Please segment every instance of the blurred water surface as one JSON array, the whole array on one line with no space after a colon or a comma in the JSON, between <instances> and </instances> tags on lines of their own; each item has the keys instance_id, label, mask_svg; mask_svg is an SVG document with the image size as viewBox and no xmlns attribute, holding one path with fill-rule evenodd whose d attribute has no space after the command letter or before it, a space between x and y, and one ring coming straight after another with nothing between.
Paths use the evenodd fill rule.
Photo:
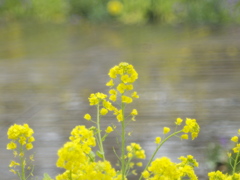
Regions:
<instances>
[{"instance_id":1,"label":"blurred water surface","mask_svg":"<svg viewBox=\"0 0 240 180\"><path fill-rule=\"evenodd\" d=\"M196 171L200 175L200 179L204 179L209 169L206 153L208 145L212 143L220 143L234 135L240 127L239 119L240 115L240 98L239 93L240 85L239 81L240 75L240 27L211 28L206 27L194 28L167 28L151 26L134 26L128 27L101 25L78 24L64 25L47 25L11 23L0 27L0 162L0 169L1 179L6 180L17 179L8 170L8 164L12 157L12 152L6 150L6 145L8 141L6 133L9 126L15 123L21 124L28 123L35 131L36 141L34 145L35 159L35 174L40 180L45 172L53 177L63 171L55 166L57 158L57 151L68 139L70 131L77 125L92 126L82 118L85 113L94 114L95 108L88 105L88 97L90 93L99 92L107 92L108 88L104 85L108 80L107 74L109 69L120 62L125 61L134 65L139 74L139 78L134 85L140 96L132 105L140 112L137 121L129 125L128 131L132 131L132 136L128 138L128 142L134 141L141 144L147 153L148 158L155 148L154 140L156 136L162 136L162 127L167 126L174 128L174 122L177 117L197 119L201 127L201 133L196 140L181 141L175 137L166 143L157 156L169 156L173 161L178 162L177 157L184 155L191 154L196 157L200 164ZM112 149L116 134L112 133L108 138L105 145L109 159L115 164L116 159ZM103 122L103 128L112 123L119 124L110 114ZM229 148L229 144L222 144L225 148Z\"/></svg>"}]
</instances>

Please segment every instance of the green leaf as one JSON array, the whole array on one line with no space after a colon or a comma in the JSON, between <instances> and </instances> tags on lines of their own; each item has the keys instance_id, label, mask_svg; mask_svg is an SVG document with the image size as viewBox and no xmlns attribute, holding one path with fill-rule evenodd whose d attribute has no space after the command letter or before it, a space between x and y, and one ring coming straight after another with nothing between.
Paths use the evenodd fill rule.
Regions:
<instances>
[{"instance_id":1,"label":"green leaf","mask_svg":"<svg viewBox=\"0 0 240 180\"><path fill-rule=\"evenodd\" d=\"M44 173L44 175L43 180L54 180L46 173Z\"/></svg>"}]
</instances>

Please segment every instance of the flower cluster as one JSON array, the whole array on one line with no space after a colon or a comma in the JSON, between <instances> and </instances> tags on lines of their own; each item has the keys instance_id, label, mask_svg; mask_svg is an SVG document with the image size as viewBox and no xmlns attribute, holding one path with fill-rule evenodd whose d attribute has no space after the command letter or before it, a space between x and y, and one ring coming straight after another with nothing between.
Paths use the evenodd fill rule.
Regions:
<instances>
[{"instance_id":1,"label":"flower cluster","mask_svg":"<svg viewBox=\"0 0 240 180\"><path fill-rule=\"evenodd\" d=\"M235 173L232 175L224 174L220 171L215 171L217 172L212 172L208 173L209 180L239 180L240 178L240 174Z\"/></svg>"},{"instance_id":2,"label":"flower cluster","mask_svg":"<svg viewBox=\"0 0 240 180\"><path fill-rule=\"evenodd\" d=\"M108 74L111 79L110 80L106 85L112 88L109 92L110 96L109 99L114 102L117 100L118 93L120 93L122 102L128 104L132 102L132 98L139 98L139 97L136 91L132 92L130 96L127 96L125 95L127 91L130 91L134 89L133 84L136 80L138 77L138 75L133 66L127 63L123 62L118 65L119 66L113 66L115 67L111 68Z\"/></svg>"},{"instance_id":3,"label":"flower cluster","mask_svg":"<svg viewBox=\"0 0 240 180\"><path fill-rule=\"evenodd\" d=\"M128 152L127 156L128 158L132 158L145 159L146 158L145 153L145 152L141 147L139 144L135 143L131 143L130 145L126 147L127 152Z\"/></svg>"},{"instance_id":4,"label":"flower cluster","mask_svg":"<svg viewBox=\"0 0 240 180\"><path fill-rule=\"evenodd\" d=\"M90 94L88 99L90 106L95 106L97 111L96 119L92 119L91 114L85 114L83 118L94 123L96 127L87 128L81 125L74 127L68 140L58 151L58 159L55 166L65 169L63 173L56 176L56 180L72 180L87 179L110 180L127 180L127 176L132 173L136 175L135 166L143 166L142 162L135 162L146 158L145 152L139 144L135 143L126 146L126 127L131 120L135 122L135 117L139 114L135 108L127 112L126 108L128 104L132 103L135 98L139 98L138 94L134 89L133 83L138 79L138 75L133 66L125 62L123 62L118 65L111 68L108 74L111 79L105 84L110 87L108 95L99 92ZM191 119L187 118L181 130L173 131L168 127L163 127L163 139L156 137L155 142L157 147L141 175L140 180L144 177L145 179L154 180L152 179L177 180L188 177L192 180L198 180L194 172L194 167L199 167L197 162L190 154L186 157L180 156L181 163L174 163L166 157L158 158L154 160L155 156L162 145L170 138L182 134L180 139L188 139L188 134L191 134L192 139L195 139L198 135L200 128L195 119ZM29 176L25 177L25 172L26 160L24 157L25 150L29 150L33 147L32 143L34 140L33 131L26 123L23 126L15 124L9 128L8 137L13 140L7 145L7 149L14 150L14 155L20 157L20 162L12 161L9 166L14 168L21 166L22 172L20 173L12 169L12 172L17 173L21 180L26 180ZM114 150L117 157L120 168L117 172L111 165L110 162L106 160L103 142L110 133L117 127L113 124L107 126L104 131L101 127L101 118L109 113L111 110L121 126L121 140L120 155ZM179 127L183 121L181 118L177 118L175 124ZM48 180L52 179L48 175L44 175L44 180ZM238 137L233 137L231 141L238 142ZM96 152L91 149L97 145ZM234 153L240 150L235 148ZM29 158L33 161L33 155Z\"/></svg>"},{"instance_id":5,"label":"flower cluster","mask_svg":"<svg viewBox=\"0 0 240 180\"><path fill-rule=\"evenodd\" d=\"M80 167L84 166L86 163L91 161L91 157L90 155L91 151L91 147L94 147L96 144L93 131L88 129L84 126L77 126L72 130L70 138L69 136L70 141L64 144L62 148L58 150L58 155L59 157L57 161L56 166L59 167L66 169L65 173L61 174L63 175L58 175L57 178L59 180L65 178L63 178L66 174L71 173L71 176L78 176Z\"/></svg>"},{"instance_id":6,"label":"flower cluster","mask_svg":"<svg viewBox=\"0 0 240 180\"><path fill-rule=\"evenodd\" d=\"M117 174L116 170L114 169L108 161L101 161L95 162L95 156L91 148L95 146L96 144L93 131L88 129L84 126L77 126L72 130L70 138L69 136L70 141L64 144L64 145L58 152L59 157L57 163L56 162L57 167L61 167L67 170L65 172L56 176L56 180L63 180L70 179L74 180L83 179L88 179L111 180L120 180L121 176Z\"/></svg>"},{"instance_id":7,"label":"flower cluster","mask_svg":"<svg viewBox=\"0 0 240 180\"><path fill-rule=\"evenodd\" d=\"M232 140L235 144L236 143L235 147L232 149L234 153L239 153L240 149L240 145L238 136L234 136L231 138L231 142ZM238 135L240 135L240 128L238 131Z\"/></svg>"},{"instance_id":8,"label":"flower cluster","mask_svg":"<svg viewBox=\"0 0 240 180\"><path fill-rule=\"evenodd\" d=\"M97 92L99 93L92 93L89 98L88 97L91 106L94 105L95 105L100 108L99 111L100 115L104 116L105 115L109 112L107 111L116 111L117 109L113 106L111 102L107 101L106 98L109 97L105 94L101 93ZM87 120L91 120L91 115L87 114L83 117Z\"/></svg>"},{"instance_id":9,"label":"flower cluster","mask_svg":"<svg viewBox=\"0 0 240 180\"><path fill-rule=\"evenodd\" d=\"M190 156L184 157L183 156L179 158L182 162L178 163L173 163L170 159L166 157L158 158L150 164L152 165L148 167L148 170L145 170L142 174L145 179L150 180L161 179L172 180L177 179L181 179L185 177L189 177L192 180L196 180L198 179L194 171L194 167L198 167L198 164L194 158L193 160L193 157L189 155Z\"/></svg>"},{"instance_id":10,"label":"flower cluster","mask_svg":"<svg viewBox=\"0 0 240 180\"><path fill-rule=\"evenodd\" d=\"M200 129L200 127L195 119L186 118L185 125L186 126L184 126L182 131L185 133L191 133L192 140L193 140L198 136ZM182 135L183 140L184 139L188 139L186 137L186 135Z\"/></svg>"},{"instance_id":11,"label":"flower cluster","mask_svg":"<svg viewBox=\"0 0 240 180\"><path fill-rule=\"evenodd\" d=\"M27 165L28 160L30 161L33 161L33 155L31 155L30 154L29 159L26 158L26 152L27 150L31 150L33 147L32 141L33 143L35 140L35 138L33 136L34 131L30 128L28 124L18 125L19 124L14 124L9 128L7 133L8 137L8 139L12 139L11 140L7 145L7 149L9 150L13 150L14 157L18 157L19 161L20 162L12 161L11 160L9 167L11 168L10 171L19 176L24 177L26 176L25 171L25 169ZM32 170L30 173L31 176L32 174L33 168L30 166L27 167L28 170ZM20 170L19 171L17 167L19 167Z\"/></svg>"},{"instance_id":12,"label":"flower cluster","mask_svg":"<svg viewBox=\"0 0 240 180\"><path fill-rule=\"evenodd\" d=\"M7 145L7 149L12 150L16 149L17 148L17 144L16 144L17 142L22 146L26 145L25 146L26 149L29 150L33 148L32 142L35 141L34 137L31 135L35 132L28 126L28 124L21 125L13 124L9 129L7 135L8 133L8 139L12 139L12 141Z\"/></svg>"}]
</instances>

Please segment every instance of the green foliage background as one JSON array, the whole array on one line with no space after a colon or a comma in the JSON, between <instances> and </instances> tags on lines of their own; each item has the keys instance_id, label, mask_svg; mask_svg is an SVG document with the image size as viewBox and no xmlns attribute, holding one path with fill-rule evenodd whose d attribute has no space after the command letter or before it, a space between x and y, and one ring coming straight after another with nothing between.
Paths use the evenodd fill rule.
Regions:
<instances>
[{"instance_id":1,"label":"green foliage background","mask_svg":"<svg viewBox=\"0 0 240 180\"><path fill-rule=\"evenodd\" d=\"M152 22L166 24L212 24L235 23L240 23L240 4L239 0L200 0L202 1L196 0L114 0L120 2L123 6L121 13L117 15L112 15L108 12L107 5L111 0L32 0L2 0L0 3L0 20L2 21L32 19L39 21L64 22L76 17L80 19L85 19L94 22L98 22L115 21L126 24L142 24Z\"/></svg>"}]
</instances>

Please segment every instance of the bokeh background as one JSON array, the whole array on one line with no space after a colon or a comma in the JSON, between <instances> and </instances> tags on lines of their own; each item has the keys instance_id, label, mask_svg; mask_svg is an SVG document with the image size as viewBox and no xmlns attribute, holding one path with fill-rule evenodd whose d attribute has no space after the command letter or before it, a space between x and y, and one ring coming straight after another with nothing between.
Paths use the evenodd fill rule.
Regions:
<instances>
[{"instance_id":1,"label":"bokeh background","mask_svg":"<svg viewBox=\"0 0 240 180\"><path fill-rule=\"evenodd\" d=\"M139 112L136 122L130 124L128 129L132 134L127 141L140 143L145 150L148 158L155 149L154 138L162 135L163 126L174 127L175 118L196 118L201 126L201 132L196 140L181 141L176 138L169 140L158 153L158 157L167 156L177 163L180 155L193 154L201 165L195 170L200 179L207 179L207 172L215 170L217 163L227 163L226 151L230 149L232 145L229 140L237 131L240 127L240 31L240 0L167 0L97 0L1 0L0 5L0 175L2 180L9 180L18 179L8 170L8 165L12 157L12 152L6 150L8 128L15 123L21 124L28 123L35 131L35 140L34 146L35 158L35 177L41 180L44 172L54 177L63 171L55 166L57 158L57 151L68 139L71 130L77 125L93 125L83 119L85 113L94 114L95 108L88 105L88 97L90 93L101 92L107 92L109 88L104 85L108 80L108 70L113 66L123 61L133 64L139 74L139 78L134 85L140 96L133 105ZM116 146L116 133L111 133L105 144L109 160L114 164L118 163L111 147ZM112 123L118 124L116 119L109 115L103 121L102 128Z\"/></svg>"}]
</instances>

